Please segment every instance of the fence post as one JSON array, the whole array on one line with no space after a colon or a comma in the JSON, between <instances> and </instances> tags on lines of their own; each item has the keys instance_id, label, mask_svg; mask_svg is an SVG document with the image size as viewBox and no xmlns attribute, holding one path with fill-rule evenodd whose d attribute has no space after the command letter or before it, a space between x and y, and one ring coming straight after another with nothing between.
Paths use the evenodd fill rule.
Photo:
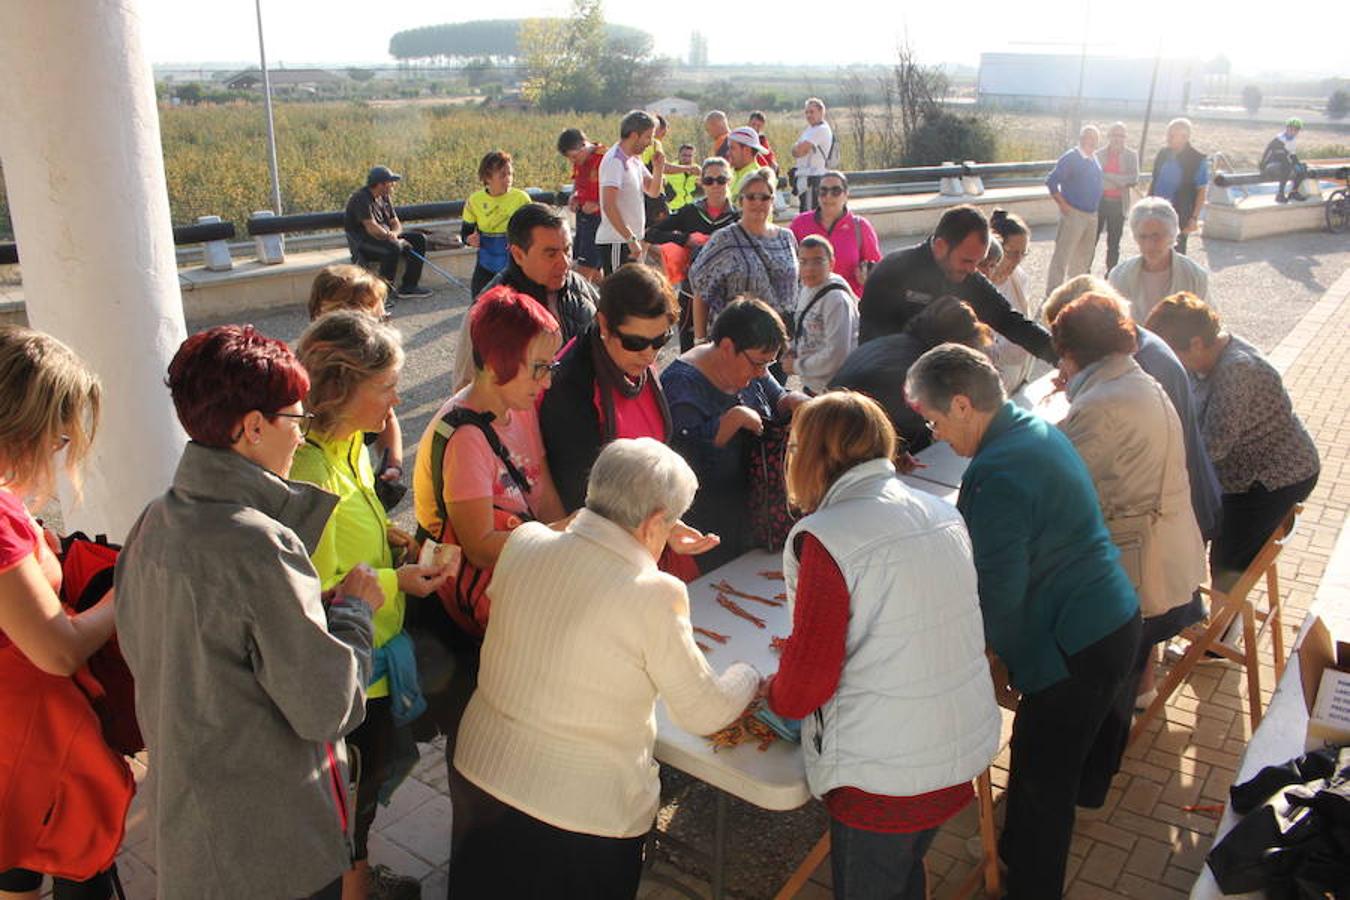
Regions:
<instances>
[{"instance_id":1,"label":"fence post","mask_svg":"<svg viewBox=\"0 0 1350 900\"><path fill-rule=\"evenodd\" d=\"M232 269L232 261L227 240L222 239L204 242L203 248L205 268L211 271L228 271ZM221 222L221 217L214 215L200 216L196 219L197 224L215 224Z\"/></svg>"},{"instance_id":2,"label":"fence post","mask_svg":"<svg viewBox=\"0 0 1350 900\"><path fill-rule=\"evenodd\" d=\"M939 194L942 196L948 196L959 197L964 195L964 188L959 177L954 177L948 176L940 179L940 185ZM942 165L948 167L955 165L953 161L944 161Z\"/></svg>"},{"instance_id":3,"label":"fence post","mask_svg":"<svg viewBox=\"0 0 1350 900\"><path fill-rule=\"evenodd\" d=\"M254 235L256 257L258 262L267 265L279 264L284 262L285 256L283 235L279 234ZM250 220L276 216L272 210L261 210L253 212L250 216Z\"/></svg>"}]
</instances>

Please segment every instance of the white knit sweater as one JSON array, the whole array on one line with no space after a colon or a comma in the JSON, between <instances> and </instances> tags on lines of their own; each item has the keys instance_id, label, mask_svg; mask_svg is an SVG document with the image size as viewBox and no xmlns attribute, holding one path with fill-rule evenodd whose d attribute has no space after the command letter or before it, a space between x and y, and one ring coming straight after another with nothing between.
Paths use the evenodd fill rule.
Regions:
<instances>
[{"instance_id":1,"label":"white knit sweater","mask_svg":"<svg viewBox=\"0 0 1350 900\"><path fill-rule=\"evenodd\" d=\"M453 765L470 781L507 804L561 829L609 837L634 837L651 828L659 800L658 767L652 755L656 737L655 702L660 694L674 720L691 733L708 734L730 723L753 698L760 678L752 667L737 662L718 677L693 642L685 587L677 578L660 572L651 556L628 531L588 510L582 510L564 533L534 522L517 527L500 556L489 591L492 603L482 654L478 685L460 725Z\"/></svg>"}]
</instances>

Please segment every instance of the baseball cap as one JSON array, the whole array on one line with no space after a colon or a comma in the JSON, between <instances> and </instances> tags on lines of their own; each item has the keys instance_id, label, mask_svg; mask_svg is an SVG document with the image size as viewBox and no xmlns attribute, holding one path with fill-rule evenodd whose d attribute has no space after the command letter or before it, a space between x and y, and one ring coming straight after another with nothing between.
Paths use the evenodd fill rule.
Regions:
<instances>
[{"instance_id":1,"label":"baseball cap","mask_svg":"<svg viewBox=\"0 0 1350 900\"><path fill-rule=\"evenodd\" d=\"M752 128L748 126L742 126L731 130L727 139L746 146L758 153L768 153L767 149L760 144L758 133Z\"/></svg>"},{"instance_id":2,"label":"baseball cap","mask_svg":"<svg viewBox=\"0 0 1350 900\"><path fill-rule=\"evenodd\" d=\"M392 171L388 166L379 165L370 169L367 178L367 187L372 186L386 182L397 182L403 179L401 175Z\"/></svg>"}]
</instances>

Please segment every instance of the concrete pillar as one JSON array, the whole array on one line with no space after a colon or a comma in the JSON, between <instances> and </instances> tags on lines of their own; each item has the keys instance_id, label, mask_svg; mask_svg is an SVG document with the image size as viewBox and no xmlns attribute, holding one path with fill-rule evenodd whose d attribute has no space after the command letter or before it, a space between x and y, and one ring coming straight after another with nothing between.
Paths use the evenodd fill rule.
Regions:
<instances>
[{"instance_id":1,"label":"concrete pillar","mask_svg":"<svg viewBox=\"0 0 1350 900\"><path fill-rule=\"evenodd\" d=\"M29 325L66 341L100 376L105 390L102 421L85 474L82 504L72 506L67 492L61 492L66 528L106 533L119 541L148 501L167 488L186 438L177 422L164 380L168 362L186 334L177 272L151 67L142 47L139 0L1 0L4 26L0 31L0 64L8 82L0 95L0 156L22 267Z\"/></svg>"}]
</instances>

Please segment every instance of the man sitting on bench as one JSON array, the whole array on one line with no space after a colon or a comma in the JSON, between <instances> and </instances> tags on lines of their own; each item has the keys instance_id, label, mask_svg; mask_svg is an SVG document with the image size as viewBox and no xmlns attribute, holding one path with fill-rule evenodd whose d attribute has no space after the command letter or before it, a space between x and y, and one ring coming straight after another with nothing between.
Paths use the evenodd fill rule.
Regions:
<instances>
[{"instance_id":1,"label":"man sitting on bench","mask_svg":"<svg viewBox=\"0 0 1350 900\"><path fill-rule=\"evenodd\" d=\"M1285 129L1274 137L1264 150L1260 163L1260 169L1267 178L1278 179L1276 202L1283 204L1290 200L1301 201L1308 199L1299 189L1307 174L1307 168L1296 156L1296 139L1303 126L1302 120L1295 117L1287 120ZM1290 183L1291 187L1289 194L1284 193L1286 181Z\"/></svg>"},{"instance_id":2,"label":"man sitting on bench","mask_svg":"<svg viewBox=\"0 0 1350 900\"><path fill-rule=\"evenodd\" d=\"M347 202L344 219L344 227L355 264L378 263L379 273L393 291L400 257L407 256L407 262L401 286L396 289L398 298L423 298L431 295L432 291L418 285L422 269L422 259L426 251L426 236L416 232L404 232L393 206L391 198L394 184L403 177L382 164L372 168L367 177L366 186L354 192Z\"/></svg>"}]
</instances>

